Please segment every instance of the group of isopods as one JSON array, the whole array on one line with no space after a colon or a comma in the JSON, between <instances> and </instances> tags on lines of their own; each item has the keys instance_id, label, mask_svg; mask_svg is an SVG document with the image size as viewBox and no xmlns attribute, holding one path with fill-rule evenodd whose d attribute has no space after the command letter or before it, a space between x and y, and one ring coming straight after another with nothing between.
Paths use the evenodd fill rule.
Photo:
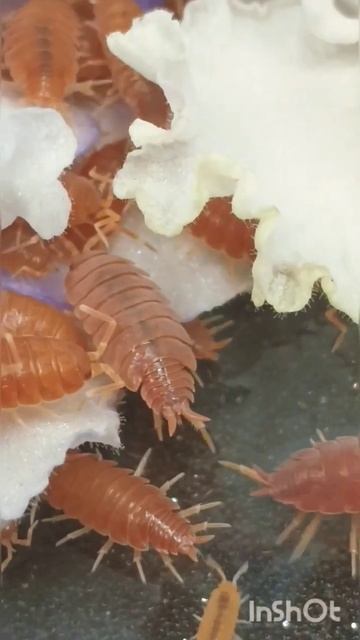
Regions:
<instances>
[{"instance_id":1,"label":"group of isopods","mask_svg":"<svg viewBox=\"0 0 360 640\"><path fill-rule=\"evenodd\" d=\"M198 319L181 325L159 288L135 264L109 253L109 236L122 232L121 219L126 202L113 199L111 180L132 146L127 139L105 145L80 158L60 177L73 205L65 234L45 242L23 220L18 219L2 233L1 264L14 278L25 275L40 278L61 265L66 265L65 290L70 311L60 311L41 301L14 292L1 291L1 368L0 389L1 411L15 412L19 406L41 405L78 391L89 378L104 374L109 380L100 390L102 395L125 388L139 393L153 413L156 433L162 441L164 422L171 437L183 420L193 425L214 453L215 447L206 426L208 419L193 410L197 359L217 359L219 350L229 342L214 339L217 329ZM172 119L163 91L117 59L106 49L106 34L115 31L125 32L142 12L135 0L27 0L22 7L6 17L3 38L2 78L14 84L27 104L58 109L68 119L67 102L83 91L96 104L117 99L126 102L136 116L167 128ZM60 543L94 530L106 537L94 565L94 570L113 544L129 545L134 551L134 561L144 582L141 553L154 548L175 576L181 579L170 558L183 553L196 561L199 546L213 538L206 530L227 525L220 523L190 523L190 516L218 505L214 502L181 509L165 495L179 475L158 488L148 483L142 476L148 456L147 452L133 473L95 455L73 451L53 473L43 497L52 508L64 513L54 518L72 518L81 522L81 528L67 535ZM303 522L307 513L312 514L291 559L299 558L316 532L323 515L351 513L350 545L352 574L357 575L360 540L360 439L351 436L329 441L322 439L311 447L297 453L272 473L227 462L221 463L260 484L254 495L270 497L297 510L295 518L278 539L281 543ZM241 222L232 214L230 198L213 198L189 229L194 235L234 260L245 259L251 262L254 256L254 224ZM213 559L208 563L220 573L222 581L209 600L196 637L231 639L241 604L235 581L229 583ZM3 572L12 558L15 544L30 544L34 523L25 540L18 537L18 522L11 522L0 533L0 543L8 552L0 567ZM180 19L185 2L175 0L167 5Z\"/></svg>"}]
</instances>

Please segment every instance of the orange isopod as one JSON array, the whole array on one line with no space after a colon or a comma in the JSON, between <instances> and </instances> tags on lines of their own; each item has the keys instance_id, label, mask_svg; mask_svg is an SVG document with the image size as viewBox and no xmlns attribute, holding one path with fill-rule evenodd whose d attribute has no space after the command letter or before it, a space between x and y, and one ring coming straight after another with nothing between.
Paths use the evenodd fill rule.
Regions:
<instances>
[{"instance_id":1,"label":"orange isopod","mask_svg":"<svg viewBox=\"0 0 360 640\"><path fill-rule=\"evenodd\" d=\"M96 0L94 9L96 21L109 62L114 84L120 97L127 103L137 116L154 124L161 127L167 127L169 122L170 110L162 89L157 85L149 81L110 53L107 48L106 37L110 33L118 31L125 33L129 30L134 19L142 16L142 11L134 0Z\"/></svg>"},{"instance_id":2,"label":"orange isopod","mask_svg":"<svg viewBox=\"0 0 360 640\"><path fill-rule=\"evenodd\" d=\"M64 313L45 303L39 301L27 296L7 291L0 291L0 319L2 330L18 336L29 336L48 337L75 343L84 346L85 342L83 334L76 325L72 316Z\"/></svg>"},{"instance_id":3,"label":"orange isopod","mask_svg":"<svg viewBox=\"0 0 360 640\"><path fill-rule=\"evenodd\" d=\"M203 522L191 525L188 518L192 515L222 504L218 502L196 505L184 510L177 510L178 507L166 494L170 487L185 474L181 473L158 488L141 477L151 450L147 450L134 473L130 470L117 467L114 461L100 459L93 454L73 453L68 454L65 463L54 471L50 478L49 485L45 493L46 500L55 509L63 510L65 517L79 520L84 527L69 534L59 541L58 545L93 530L108 538L99 551L93 570L97 568L103 557L114 544L128 545L134 549L134 559L143 583L145 579L141 564L141 553L150 549L157 551L165 563L178 579L182 580L171 563L171 556L186 555L196 562L198 553L197 545L208 541L214 537L197 533L213 528L229 527L224 523L213 523Z\"/></svg>"},{"instance_id":4,"label":"orange isopod","mask_svg":"<svg viewBox=\"0 0 360 640\"><path fill-rule=\"evenodd\" d=\"M57 108L61 105L68 90L75 83L77 71L78 41L78 20L75 13L65 0L28 0L25 5L13 13L7 25L4 35L4 59L13 80L21 89L29 103L40 106Z\"/></svg>"},{"instance_id":5,"label":"orange isopod","mask_svg":"<svg viewBox=\"0 0 360 640\"><path fill-rule=\"evenodd\" d=\"M233 640L237 637L235 631L242 600L237 587L237 580L247 571L248 565L246 563L238 570L231 581L228 581L222 569L212 558L208 558L205 562L220 575L221 581L217 587L212 592L207 602L202 618L195 617L201 621L195 636L196 640Z\"/></svg>"},{"instance_id":6,"label":"orange isopod","mask_svg":"<svg viewBox=\"0 0 360 640\"><path fill-rule=\"evenodd\" d=\"M182 418L188 420L200 433L213 451L213 444L204 424L208 419L194 412L190 406L194 399L194 376L196 368L196 361L192 347L192 341L170 308L162 293L146 274L129 261L101 252L90 252L74 259L70 265L70 270L65 279L65 287L68 300L74 307L74 313L81 320L84 330L92 339L97 350L96 355L102 370L113 378L112 389L124 386L133 391L139 390L143 399L153 411L155 429L162 440L162 420L167 421L169 436L173 435Z\"/></svg>"},{"instance_id":7,"label":"orange isopod","mask_svg":"<svg viewBox=\"0 0 360 640\"><path fill-rule=\"evenodd\" d=\"M253 260L255 256L254 239L253 239L255 228L254 223L245 222L237 218L232 212L231 198L228 197L214 198L209 201L197 219L187 227L193 235L205 241L212 249L224 251L229 258Z\"/></svg>"},{"instance_id":8,"label":"orange isopod","mask_svg":"<svg viewBox=\"0 0 360 640\"><path fill-rule=\"evenodd\" d=\"M0 396L0 409L15 409L19 406L29 406L59 399L65 395L73 393L80 389L84 383L91 375L91 365L86 351L79 345L75 343L46 337L32 336L14 336L8 332L4 332L0 337L1 359Z\"/></svg>"}]
</instances>

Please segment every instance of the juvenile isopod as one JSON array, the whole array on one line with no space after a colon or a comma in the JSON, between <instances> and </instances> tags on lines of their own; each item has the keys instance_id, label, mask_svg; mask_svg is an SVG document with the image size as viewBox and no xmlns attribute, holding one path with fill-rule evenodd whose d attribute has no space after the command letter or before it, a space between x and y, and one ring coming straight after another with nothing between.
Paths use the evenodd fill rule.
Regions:
<instances>
[{"instance_id":1,"label":"juvenile isopod","mask_svg":"<svg viewBox=\"0 0 360 640\"><path fill-rule=\"evenodd\" d=\"M86 333L91 337L96 349L93 358L99 362L99 370L108 374L114 380L109 389L124 386L133 391L139 390L142 397L153 412L155 429L162 440L162 420L167 422L170 437L174 434L177 426L183 418L189 421L201 434L213 450L213 444L205 428L206 418L194 412L190 406L194 399L196 361L190 337L175 316L161 292L146 274L129 261L101 252L93 252L74 258L65 280L65 286L68 300L74 307L74 314L79 318Z\"/></svg>"},{"instance_id":2,"label":"juvenile isopod","mask_svg":"<svg viewBox=\"0 0 360 640\"><path fill-rule=\"evenodd\" d=\"M73 393L80 389L91 375L91 365L87 354L83 347L73 342L38 336L13 336L10 332L0 333L1 362L0 381L0 409L15 409L20 406L30 406L59 399L66 394Z\"/></svg>"},{"instance_id":3,"label":"juvenile isopod","mask_svg":"<svg viewBox=\"0 0 360 640\"><path fill-rule=\"evenodd\" d=\"M72 8L63 0L28 0L21 8L14 12L7 24L4 35L4 59L12 78L22 91L27 101L32 104L40 106L57 108L61 105L68 90L75 83L77 71L78 41L78 19Z\"/></svg>"},{"instance_id":4,"label":"juvenile isopod","mask_svg":"<svg viewBox=\"0 0 360 640\"><path fill-rule=\"evenodd\" d=\"M47 501L54 509L63 510L65 518L77 519L83 526L59 541L58 545L93 530L107 537L105 544L101 547L92 570L96 569L104 556L114 544L128 545L134 549L134 559L143 583L145 579L141 563L142 552L152 549L158 552L167 567L181 580L172 564L171 556L186 555L196 562L198 553L197 545L209 541L213 536L196 534L212 528L218 528L230 526L223 523L213 523L203 522L191 525L188 518L192 515L219 505L219 502L200 504L179 511L176 504L165 495L172 485L185 474L180 474L164 484L159 488L154 486L141 476L150 453L149 449L143 457L134 473L128 469L119 468L114 461L103 460L92 454L72 453L68 454L65 463L56 469L51 476L45 495Z\"/></svg>"},{"instance_id":5,"label":"juvenile isopod","mask_svg":"<svg viewBox=\"0 0 360 640\"><path fill-rule=\"evenodd\" d=\"M0 319L2 330L18 336L29 336L48 337L75 343L84 346L85 341L82 333L75 323L73 317L62 312L47 304L38 301L28 296L23 295L3 290L0 294Z\"/></svg>"},{"instance_id":6,"label":"juvenile isopod","mask_svg":"<svg viewBox=\"0 0 360 640\"><path fill-rule=\"evenodd\" d=\"M237 260L242 259L251 261L255 258L254 240L255 224L238 219L232 212L231 198L227 197L220 197L211 199L194 222L190 224L188 228L193 235L203 240L211 248L218 251L222 251L229 257Z\"/></svg>"},{"instance_id":7,"label":"juvenile isopod","mask_svg":"<svg viewBox=\"0 0 360 640\"><path fill-rule=\"evenodd\" d=\"M314 442L312 447L298 451L278 467L274 472L268 473L256 467L252 468L230 462L221 462L224 466L250 478L263 487L251 493L255 496L270 496L274 501L294 507L298 513L277 539L277 544L284 542L292 532L303 524L307 514L313 514L289 560L294 561L300 558L315 535L324 516L347 514L351 515L350 543L351 565L352 576L355 577L359 571L360 531L360 447L359 438L355 436L343 436L329 441Z\"/></svg>"},{"instance_id":8,"label":"juvenile isopod","mask_svg":"<svg viewBox=\"0 0 360 640\"><path fill-rule=\"evenodd\" d=\"M94 9L97 26L107 55L114 83L120 98L126 102L134 112L136 116L151 122L157 126L166 127L169 121L169 106L163 92L159 86L149 81L110 53L106 44L106 36L113 32L127 32L130 28L134 19L141 16L142 12L138 4L133 0L96 0Z\"/></svg>"},{"instance_id":9,"label":"juvenile isopod","mask_svg":"<svg viewBox=\"0 0 360 640\"><path fill-rule=\"evenodd\" d=\"M227 580L222 568L211 557L206 560L208 565L218 573L221 580L219 584L211 593L204 610L203 616L199 618L195 616L200 622L197 632L193 639L200 640L234 640L238 637L235 632L242 600L237 585L238 580L247 570L249 564L246 563L240 567L233 577L232 581Z\"/></svg>"}]
</instances>

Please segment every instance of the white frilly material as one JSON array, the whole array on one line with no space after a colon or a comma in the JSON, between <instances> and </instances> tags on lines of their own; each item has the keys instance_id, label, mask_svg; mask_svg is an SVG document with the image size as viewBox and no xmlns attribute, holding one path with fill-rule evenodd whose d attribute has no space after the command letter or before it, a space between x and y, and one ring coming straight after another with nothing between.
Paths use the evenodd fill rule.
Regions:
<instances>
[{"instance_id":1,"label":"white frilly material","mask_svg":"<svg viewBox=\"0 0 360 640\"><path fill-rule=\"evenodd\" d=\"M107 39L112 52L163 88L174 114L170 130L166 131L137 119L129 131L137 149L131 153L114 182L115 193L120 197L135 199L150 230L170 236L179 233L185 224L194 219L210 196L234 194L233 210L240 217L260 217L260 223L256 235L257 256L253 270L253 301L258 305L268 302L279 312L298 311L308 303L315 281L320 281L332 304L358 322L360 303L360 262L359 257L360 213L360 76L357 47L328 44L314 37L309 28L309 2L269 2L267 12L243 10L228 0L194 0L187 5L183 22L179 25L165 10L154 11L136 21L127 34L113 33Z\"/></svg>"}]
</instances>

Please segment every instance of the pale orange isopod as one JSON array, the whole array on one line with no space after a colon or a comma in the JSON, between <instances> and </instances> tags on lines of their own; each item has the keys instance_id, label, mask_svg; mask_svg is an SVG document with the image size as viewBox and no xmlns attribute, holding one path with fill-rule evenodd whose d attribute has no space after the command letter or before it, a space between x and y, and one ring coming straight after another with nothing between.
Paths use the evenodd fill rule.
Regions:
<instances>
[{"instance_id":1,"label":"pale orange isopod","mask_svg":"<svg viewBox=\"0 0 360 640\"><path fill-rule=\"evenodd\" d=\"M221 567L210 557L206 562L212 568L220 575L221 581L217 587L212 592L207 602L202 618L195 617L201 621L195 636L196 640L233 640L237 637L235 633L236 624L239 622L238 617L242 600L237 587L237 582L239 578L247 569L247 562L235 573L232 581L228 581Z\"/></svg>"},{"instance_id":2,"label":"pale orange isopod","mask_svg":"<svg viewBox=\"0 0 360 640\"><path fill-rule=\"evenodd\" d=\"M157 85L149 81L110 53L106 44L106 35L118 31L125 33L129 30L134 19L142 15L141 9L134 0L96 0L94 9L96 21L108 59L114 83L119 95L130 107L134 112L136 116L151 122L157 126L166 127L169 122L170 110L162 89Z\"/></svg>"},{"instance_id":3,"label":"pale orange isopod","mask_svg":"<svg viewBox=\"0 0 360 640\"><path fill-rule=\"evenodd\" d=\"M61 105L68 90L75 83L78 64L77 60L78 52L78 19L72 8L63 0L28 0L23 7L14 12L7 24L4 35L4 59L12 78L22 91L27 101L32 104L40 106L57 108Z\"/></svg>"},{"instance_id":4,"label":"pale orange isopod","mask_svg":"<svg viewBox=\"0 0 360 640\"><path fill-rule=\"evenodd\" d=\"M0 395L0 409L15 409L19 406L30 406L59 399L65 395L73 393L80 389L91 374L91 365L86 351L78 344L72 342L45 337L33 336L14 336L8 332L4 332L0 337L1 360Z\"/></svg>"}]
</instances>

